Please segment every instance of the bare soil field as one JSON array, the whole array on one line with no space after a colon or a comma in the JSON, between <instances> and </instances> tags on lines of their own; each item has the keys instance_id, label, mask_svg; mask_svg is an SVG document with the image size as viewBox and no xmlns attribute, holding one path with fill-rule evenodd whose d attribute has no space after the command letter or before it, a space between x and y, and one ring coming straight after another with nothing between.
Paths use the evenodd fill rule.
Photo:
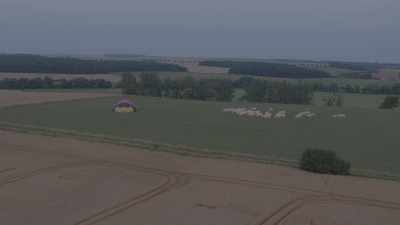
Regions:
<instances>
[{"instance_id":1,"label":"bare soil field","mask_svg":"<svg viewBox=\"0 0 400 225\"><path fill-rule=\"evenodd\" d=\"M0 80L8 78L13 78L17 79L22 78L30 78L28 79L37 78L42 78L49 77L55 79L73 79L83 77L87 79L102 79L113 82L117 82L120 81L121 76L114 74L89 74L91 75L85 74L47 74L27 73L10 73L0 72Z\"/></svg>"},{"instance_id":2,"label":"bare soil field","mask_svg":"<svg viewBox=\"0 0 400 225\"><path fill-rule=\"evenodd\" d=\"M214 74L228 74L229 70L228 68L214 67L206 66L202 66L198 64L200 63L179 63L178 65L185 67L189 72L198 73L204 73L209 74L207 73Z\"/></svg>"},{"instance_id":3,"label":"bare soil field","mask_svg":"<svg viewBox=\"0 0 400 225\"><path fill-rule=\"evenodd\" d=\"M400 79L400 70L392 69L385 69L381 70L376 74L373 76L377 79L387 81L399 81Z\"/></svg>"},{"instance_id":4,"label":"bare soil field","mask_svg":"<svg viewBox=\"0 0 400 225\"><path fill-rule=\"evenodd\" d=\"M0 90L0 107L4 107L16 105L21 105L38 103L53 102L81 99L96 98L101 97L114 96L114 94L106 93L96 93L62 92L40 92L5 90Z\"/></svg>"},{"instance_id":5,"label":"bare soil field","mask_svg":"<svg viewBox=\"0 0 400 225\"><path fill-rule=\"evenodd\" d=\"M199 63L203 60L192 59L188 59L180 58L182 59L176 58L169 58L171 59L167 59L159 60L159 62L164 63L169 63L178 65L184 67L188 70L188 72L194 73L207 74L228 74L229 70L229 68L214 67L208 66L203 66Z\"/></svg>"},{"instance_id":6,"label":"bare soil field","mask_svg":"<svg viewBox=\"0 0 400 225\"><path fill-rule=\"evenodd\" d=\"M137 224L148 225L271 225L328 225L396 225L400 219L400 184L395 182L361 178L319 175L308 173L295 169L270 165L237 161L197 158L100 143L94 143L65 138L48 137L0 131L0 224L64 225L85 225L90 224L113 225Z\"/></svg>"}]
</instances>

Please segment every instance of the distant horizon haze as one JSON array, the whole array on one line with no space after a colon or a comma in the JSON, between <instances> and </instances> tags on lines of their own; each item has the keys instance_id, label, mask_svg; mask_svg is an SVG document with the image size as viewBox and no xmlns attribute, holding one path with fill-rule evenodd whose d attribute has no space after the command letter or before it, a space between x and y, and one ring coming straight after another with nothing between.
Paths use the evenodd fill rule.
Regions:
<instances>
[{"instance_id":1,"label":"distant horizon haze","mask_svg":"<svg viewBox=\"0 0 400 225\"><path fill-rule=\"evenodd\" d=\"M327 60L392 63L400 63L400 25L400 0L338 0L334 1L318 0L249 0L245 1L233 0L163 0L71 0L67 1L53 0L1 0L0 5L0 53L62 54L94 54L115 53L186 57L251 58L272 59Z\"/></svg>"}]
</instances>

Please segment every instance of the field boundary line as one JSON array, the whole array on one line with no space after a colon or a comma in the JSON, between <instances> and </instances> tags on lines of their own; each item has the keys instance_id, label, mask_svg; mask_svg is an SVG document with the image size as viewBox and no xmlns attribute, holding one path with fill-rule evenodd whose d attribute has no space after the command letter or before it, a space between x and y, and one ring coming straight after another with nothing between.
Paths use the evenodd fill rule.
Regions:
<instances>
[{"instance_id":1,"label":"field boundary line","mask_svg":"<svg viewBox=\"0 0 400 225\"><path fill-rule=\"evenodd\" d=\"M0 174L3 173L5 173L16 170L16 168L8 168L6 169L0 170Z\"/></svg>"},{"instance_id":2,"label":"field boundary line","mask_svg":"<svg viewBox=\"0 0 400 225\"><path fill-rule=\"evenodd\" d=\"M292 160L275 157L269 157L257 155L240 153L230 153L222 151L214 151L207 149L191 147L183 145L177 145L162 143L141 139L134 138L130 139L106 135L95 134L86 132L82 132L71 130L67 130L52 128L27 125L0 121L0 130L22 133L33 134L54 137L64 137L91 142L104 143L125 146L143 149L151 151L171 153L184 156L205 158L242 161L256 163L267 164L290 167L293 168L299 168L299 162L296 160ZM387 172L383 172L372 170L368 170L353 168L350 175L360 177L378 179L396 181L400 181L400 175Z\"/></svg>"},{"instance_id":3,"label":"field boundary line","mask_svg":"<svg viewBox=\"0 0 400 225\"><path fill-rule=\"evenodd\" d=\"M231 153L220 151L213 151L206 149L192 147L181 145L175 145L155 142L137 138L129 139L112 136L95 134L70 130L66 130L43 127L34 126L5 122L0 122L0 130L9 131L20 133L35 134L53 137L64 137L87 141L113 144L132 147L137 147L152 151L156 151L173 153L185 156L201 157L206 158L225 159L245 161L281 165L298 168L298 162L294 160L290 160L286 159L239 153Z\"/></svg>"}]
</instances>

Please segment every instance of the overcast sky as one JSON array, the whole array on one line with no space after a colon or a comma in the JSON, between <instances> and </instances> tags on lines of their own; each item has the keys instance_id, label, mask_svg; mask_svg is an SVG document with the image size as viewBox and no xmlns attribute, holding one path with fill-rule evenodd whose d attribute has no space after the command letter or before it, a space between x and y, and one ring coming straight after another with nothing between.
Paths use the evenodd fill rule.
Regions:
<instances>
[{"instance_id":1,"label":"overcast sky","mask_svg":"<svg viewBox=\"0 0 400 225\"><path fill-rule=\"evenodd\" d=\"M241 57L266 58L327 59L361 61L400 62L400 0L0 0L0 52L19 53L42 53L86 54L119 53L183 56Z\"/></svg>"}]
</instances>

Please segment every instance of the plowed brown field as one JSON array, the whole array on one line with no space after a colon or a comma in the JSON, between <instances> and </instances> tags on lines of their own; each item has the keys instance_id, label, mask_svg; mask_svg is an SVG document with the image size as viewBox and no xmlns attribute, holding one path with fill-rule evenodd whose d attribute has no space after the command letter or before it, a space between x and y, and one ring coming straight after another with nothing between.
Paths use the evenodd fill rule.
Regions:
<instances>
[{"instance_id":1,"label":"plowed brown field","mask_svg":"<svg viewBox=\"0 0 400 225\"><path fill-rule=\"evenodd\" d=\"M63 138L55 138L0 131L0 224L38 224L43 225L64 224L68 225L99 224L109 225L138 224L160 225L169 224L191 225L202 224L238 225L251 224L257 225L270 224L325 224L396 225L400 219L400 184L394 182L348 177L340 177L316 175L289 168L236 161L209 159L201 159L106 144L92 143Z\"/></svg>"},{"instance_id":2,"label":"plowed brown field","mask_svg":"<svg viewBox=\"0 0 400 225\"><path fill-rule=\"evenodd\" d=\"M83 93L75 92L36 92L20 91L4 90L0 90L0 107L29 104L39 103L52 102L63 101L79 99L92 98L112 96L116 94L104 93L87 93L81 92Z\"/></svg>"},{"instance_id":3,"label":"plowed brown field","mask_svg":"<svg viewBox=\"0 0 400 225\"><path fill-rule=\"evenodd\" d=\"M53 79L72 79L79 78L83 77L87 79L102 79L113 82L117 82L121 80L121 76L114 74L62 74L47 74L27 73L12 73L0 72L0 79L13 78L17 79L22 78L30 78L28 79L37 78L42 78L49 77Z\"/></svg>"}]
</instances>

